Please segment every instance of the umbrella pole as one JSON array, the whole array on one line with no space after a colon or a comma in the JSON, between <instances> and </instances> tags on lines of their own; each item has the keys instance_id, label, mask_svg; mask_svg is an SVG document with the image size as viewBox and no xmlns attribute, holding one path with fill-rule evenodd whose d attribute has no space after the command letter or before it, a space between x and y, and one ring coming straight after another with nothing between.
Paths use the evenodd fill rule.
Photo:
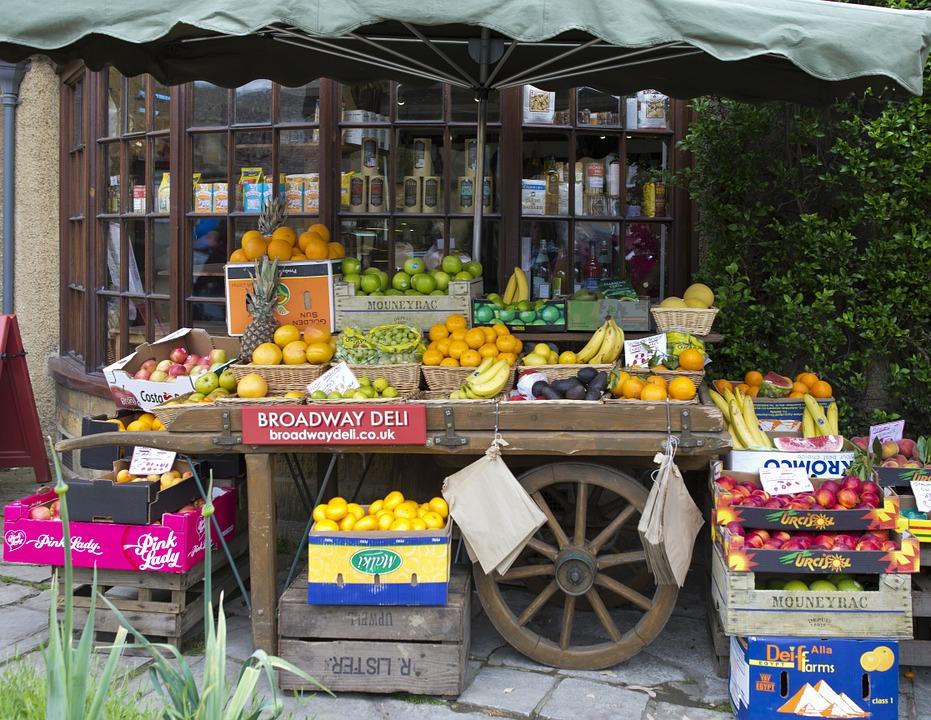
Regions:
<instances>
[{"instance_id":1,"label":"umbrella pole","mask_svg":"<svg viewBox=\"0 0 931 720\"><path fill-rule=\"evenodd\" d=\"M481 261L482 226L484 205L484 175L487 115L487 104L488 90L482 87L479 91L476 143L476 153L475 174L473 188L473 227L472 260Z\"/></svg>"}]
</instances>

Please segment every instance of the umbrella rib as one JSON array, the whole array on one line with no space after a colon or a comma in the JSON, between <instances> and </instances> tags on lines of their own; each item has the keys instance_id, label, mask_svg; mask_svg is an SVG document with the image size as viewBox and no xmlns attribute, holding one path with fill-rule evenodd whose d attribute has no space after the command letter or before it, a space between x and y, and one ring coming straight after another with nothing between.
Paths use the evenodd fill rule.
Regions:
<instances>
[{"instance_id":1,"label":"umbrella rib","mask_svg":"<svg viewBox=\"0 0 931 720\"><path fill-rule=\"evenodd\" d=\"M541 68L551 64L571 55L601 42L601 38L595 38L585 43L573 47L565 52L545 60L530 68L521 71L502 80L498 85L500 86L513 83L518 79L526 76ZM523 80L515 84L523 84Z\"/></svg>"},{"instance_id":2,"label":"umbrella rib","mask_svg":"<svg viewBox=\"0 0 931 720\"><path fill-rule=\"evenodd\" d=\"M485 87L491 87L494 80L497 75L504 66L512 53L521 43L518 41L512 41L500 59L496 63L494 68L485 82Z\"/></svg>"},{"instance_id":3,"label":"umbrella rib","mask_svg":"<svg viewBox=\"0 0 931 720\"><path fill-rule=\"evenodd\" d=\"M433 67L428 64L405 55L400 52L357 33L350 33L348 36L385 52L419 66L430 72L438 74L447 79L448 82L458 82L458 80L452 75Z\"/></svg>"},{"instance_id":4,"label":"umbrella rib","mask_svg":"<svg viewBox=\"0 0 931 720\"><path fill-rule=\"evenodd\" d=\"M473 87L477 87L480 83L442 50L438 45L428 38L415 26L403 21L402 25L410 32L418 38L451 67Z\"/></svg>"}]
</instances>

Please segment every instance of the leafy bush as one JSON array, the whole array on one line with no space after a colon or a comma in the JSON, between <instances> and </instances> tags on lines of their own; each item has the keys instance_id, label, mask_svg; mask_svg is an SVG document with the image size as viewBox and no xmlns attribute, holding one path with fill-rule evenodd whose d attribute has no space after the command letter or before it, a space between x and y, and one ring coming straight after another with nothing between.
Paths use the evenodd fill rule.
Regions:
<instances>
[{"instance_id":1,"label":"leafy bush","mask_svg":"<svg viewBox=\"0 0 931 720\"><path fill-rule=\"evenodd\" d=\"M781 103L754 105L709 98L694 102L695 118L683 146L693 154L694 166L680 175L699 209L704 256L697 278L715 288L720 312L715 326L727 337L714 351L715 371L721 377L740 377L749 369L773 370L790 375L809 368L830 381L840 402L842 424L848 433L861 430L869 421L904 416L910 435L931 431L931 128L931 74L926 67L924 97L892 100L873 92L819 109ZM867 4L928 9L930 0L892 1Z\"/></svg>"}]
</instances>

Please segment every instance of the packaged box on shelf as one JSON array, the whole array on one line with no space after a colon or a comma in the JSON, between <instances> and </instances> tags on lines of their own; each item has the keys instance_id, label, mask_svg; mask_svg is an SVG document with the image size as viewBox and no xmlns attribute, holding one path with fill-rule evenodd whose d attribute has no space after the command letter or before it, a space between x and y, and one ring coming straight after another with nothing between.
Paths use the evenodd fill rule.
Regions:
<instances>
[{"instance_id":1,"label":"packaged box on shelf","mask_svg":"<svg viewBox=\"0 0 931 720\"><path fill-rule=\"evenodd\" d=\"M205 543L204 520L197 510L183 513L165 513L157 523L146 525L130 525L72 521L70 525L73 565L77 567L135 571L180 573L188 571L203 560ZM46 491L10 503L4 507L3 561L11 563L63 566L64 562L63 524L56 520L38 520L30 518L30 512L34 507L50 505L59 498L54 491ZM236 511L236 489L215 487L213 498L216 519L227 541L235 535ZM218 541L214 531L214 545Z\"/></svg>"},{"instance_id":2,"label":"packaged box on shelf","mask_svg":"<svg viewBox=\"0 0 931 720\"><path fill-rule=\"evenodd\" d=\"M85 448L80 451L80 466L89 469L108 470L112 468L114 462L124 456L131 456L133 448L113 445L93 448ZM82 437L102 433L118 431L114 421L119 420L125 426L137 418L141 413L137 411L118 410L115 416L111 418L106 415L86 416L82 417Z\"/></svg>"},{"instance_id":3,"label":"packaged box on shelf","mask_svg":"<svg viewBox=\"0 0 931 720\"><path fill-rule=\"evenodd\" d=\"M818 479L835 479L845 476L854 459L854 446L845 439L843 451L835 453L809 452L783 452L776 450L732 450L725 458L725 468L730 471L758 473L761 468L794 467L803 467L810 477Z\"/></svg>"},{"instance_id":4,"label":"packaged box on shelf","mask_svg":"<svg viewBox=\"0 0 931 720\"><path fill-rule=\"evenodd\" d=\"M312 325L324 325L328 328L333 329L333 290L335 280L340 277L336 268L339 261L323 260L319 261L294 261L280 262L278 266L280 272L279 303L275 311L276 319L282 324L292 324L302 329ZM246 295L252 288L252 281L255 270L252 263L225 264L225 284L227 332L232 336L241 336L251 319L246 307Z\"/></svg>"},{"instance_id":5,"label":"packaged box on shelf","mask_svg":"<svg viewBox=\"0 0 931 720\"><path fill-rule=\"evenodd\" d=\"M444 528L435 530L411 531L333 532L310 531L308 541L308 604L316 605L446 605L451 564L451 537L452 521L449 517Z\"/></svg>"},{"instance_id":6,"label":"packaged box on shelf","mask_svg":"<svg viewBox=\"0 0 931 720\"><path fill-rule=\"evenodd\" d=\"M451 313L462 313L470 324L472 320L472 299L483 293L483 278L470 281L450 281L447 295L412 295L376 296L356 295L354 285L346 283L337 283L334 290L335 328L340 331L349 326L367 330L381 325L401 323L426 330L434 324L444 322Z\"/></svg>"},{"instance_id":7,"label":"packaged box on shelf","mask_svg":"<svg viewBox=\"0 0 931 720\"><path fill-rule=\"evenodd\" d=\"M149 410L171 398L194 392L193 381L187 376L179 376L168 382L156 382L134 378L134 374L141 369L142 363L149 359L162 360L168 359L172 351L179 346L185 347L189 353L208 355L214 348L226 351L228 361L235 359L240 351L239 341L234 338L211 336L201 328L182 328L156 341L140 345L136 351L104 368L103 372L118 408L138 408Z\"/></svg>"},{"instance_id":8,"label":"packaged box on shelf","mask_svg":"<svg viewBox=\"0 0 931 720\"><path fill-rule=\"evenodd\" d=\"M650 330L650 297L642 296L635 300L623 300L608 298L593 301L575 300L566 300L567 330L572 331L594 331L610 316L623 330L634 332L646 332Z\"/></svg>"},{"instance_id":9,"label":"packaged box on shelf","mask_svg":"<svg viewBox=\"0 0 931 720\"><path fill-rule=\"evenodd\" d=\"M904 513L908 511L917 511L917 507L914 496L904 493L900 496L900 506L901 512L898 517L897 528L900 532L908 532L913 535L921 543L931 543L931 519L926 519L907 517Z\"/></svg>"},{"instance_id":10,"label":"packaged box on shelf","mask_svg":"<svg viewBox=\"0 0 931 720\"><path fill-rule=\"evenodd\" d=\"M515 331L565 332L567 328L566 323L566 300L547 300L539 310L532 309L536 306L531 302L531 309L523 311L509 310L496 307L490 300L475 298L472 304L472 314L475 319L475 324L489 324L495 321L499 320Z\"/></svg>"},{"instance_id":11,"label":"packaged box on shelf","mask_svg":"<svg viewBox=\"0 0 931 720\"><path fill-rule=\"evenodd\" d=\"M799 433L802 428L802 418L805 405L801 398L762 398L758 397L753 399L754 405L754 411L759 421L760 428L766 432L775 433ZM820 399L816 402L826 411L834 399Z\"/></svg>"},{"instance_id":12,"label":"packaged box on shelf","mask_svg":"<svg viewBox=\"0 0 931 720\"><path fill-rule=\"evenodd\" d=\"M833 638L827 639L763 636L731 637L729 690L731 701L737 720L771 720L778 717L867 718L874 720L897 720L899 695L899 643L894 640Z\"/></svg>"},{"instance_id":13,"label":"packaged box on shelf","mask_svg":"<svg viewBox=\"0 0 931 720\"><path fill-rule=\"evenodd\" d=\"M905 487L909 487L912 481L924 481L931 482L931 468L913 468L891 467L873 467L879 484L885 487L893 487L898 486Z\"/></svg>"}]
</instances>

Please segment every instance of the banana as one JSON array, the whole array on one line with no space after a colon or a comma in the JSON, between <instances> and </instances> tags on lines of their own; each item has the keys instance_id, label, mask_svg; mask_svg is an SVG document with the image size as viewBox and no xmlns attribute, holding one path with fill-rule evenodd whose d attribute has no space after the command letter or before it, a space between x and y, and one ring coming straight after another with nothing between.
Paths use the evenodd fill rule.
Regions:
<instances>
[{"instance_id":1,"label":"banana","mask_svg":"<svg viewBox=\"0 0 931 720\"><path fill-rule=\"evenodd\" d=\"M732 449L740 450L741 449L746 449L744 445L739 441L736 434L733 429L729 427L728 430L731 440L731 445Z\"/></svg>"},{"instance_id":2,"label":"banana","mask_svg":"<svg viewBox=\"0 0 931 720\"><path fill-rule=\"evenodd\" d=\"M817 436L817 433L815 429L814 421L807 407L805 407L803 411L802 425L804 437L809 438Z\"/></svg>"},{"instance_id":3,"label":"banana","mask_svg":"<svg viewBox=\"0 0 931 720\"><path fill-rule=\"evenodd\" d=\"M501 360L495 362L490 368L483 373L477 376L469 376L463 386L467 393L470 391L477 396L485 398L489 397L493 397L501 392L507 381L510 371L510 367L505 360Z\"/></svg>"},{"instance_id":4,"label":"banana","mask_svg":"<svg viewBox=\"0 0 931 720\"><path fill-rule=\"evenodd\" d=\"M517 281L516 274L512 273L508 281L502 300L506 305L514 302L514 297L517 290Z\"/></svg>"},{"instance_id":5,"label":"banana","mask_svg":"<svg viewBox=\"0 0 931 720\"><path fill-rule=\"evenodd\" d=\"M826 416L829 430L829 434L835 435L839 435L839 414L836 402L832 402L828 407Z\"/></svg>"},{"instance_id":6,"label":"banana","mask_svg":"<svg viewBox=\"0 0 931 720\"><path fill-rule=\"evenodd\" d=\"M760 444L764 447L769 448L773 447L771 440L765 432L760 429L759 425L759 421L755 413L755 409L753 403L752 398L748 396L744 396L743 405L743 414L746 422L752 434L754 434Z\"/></svg>"},{"instance_id":7,"label":"banana","mask_svg":"<svg viewBox=\"0 0 931 720\"><path fill-rule=\"evenodd\" d=\"M725 387L724 396L729 405L731 401L736 403L736 397L731 389Z\"/></svg>"},{"instance_id":8,"label":"banana","mask_svg":"<svg viewBox=\"0 0 931 720\"><path fill-rule=\"evenodd\" d=\"M729 403L730 415L732 419L732 424L731 428L732 432L736 434L738 439L747 449L758 445L755 436L751 434L749 429L737 403L734 401Z\"/></svg>"},{"instance_id":9,"label":"banana","mask_svg":"<svg viewBox=\"0 0 931 720\"><path fill-rule=\"evenodd\" d=\"M624 344L624 335L623 331L616 323L613 318L608 318L609 328L612 332L612 336L607 348L602 347L602 352L601 363L614 363L619 356Z\"/></svg>"},{"instance_id":10,"label":"banana","mask_svg":"<svg viewBox=\"0 0 931 720\"><path fill-rule=\"evenodd\" d=\"M515 267L513 275L516 276L517 287L516 300L518 302L529 300L530 296L527 278L523 270L519 267Z\"/></svg>"},{"instance_id":11,"label":"banana","mask_svg":"<svg viewBox=\"0 0 931 720\"><path fill-rule=\"evenodd\" d=\"M712 400L722 414L726 423L730 424L730 412L726 400L716 391L712 389L709 389L709 393Z\"/></svg>"},{"instance_id":12,"label":"banana","mask_svg":"<svg viewBox=\"0 0 931 720\"><path fill-rule=\"evenodd\" d=\"M807 394L804 397L805 406L807 407L814 422L814 425L817 435L826 435L830 434L828 427L828 421L822 408L818 402L811 395Z\"/></svg>"},{"instance_id":13,"label":"banana","mask_svg":"<svg viewBox=\"0 0 931 720\"><path fill-rule=\"evenodd\" d=\"M480 365L476 367L474 372L470 375L475 376L480 375L490 368L495 362L494 358L488 357L482 359Z\"/></svg>"},{"instance_id":14,"label":"banana","mask_svg":"<svg viewBox=\"0 0 931 720\"><path fill-rule=\"evenodd\" d=\"M616 335L614 330L609 323L605 322L606 330L603 341L598 352L591 360L591 364L604 364L610 362L605 358L610 354L612 346L616 341Z\"/></svg>"},{"instance_id":15,"label":"banana","mask_svg":"<svg viewBox=\"0 0 931 720\"><path fill-rule=\"evenodd\" d=\"M577 358L580 363L589 363L594 356L598 354L600 350L607 332L607 322L596 330L586 345L577 353Z\"/></svg>"}]
</instances>

